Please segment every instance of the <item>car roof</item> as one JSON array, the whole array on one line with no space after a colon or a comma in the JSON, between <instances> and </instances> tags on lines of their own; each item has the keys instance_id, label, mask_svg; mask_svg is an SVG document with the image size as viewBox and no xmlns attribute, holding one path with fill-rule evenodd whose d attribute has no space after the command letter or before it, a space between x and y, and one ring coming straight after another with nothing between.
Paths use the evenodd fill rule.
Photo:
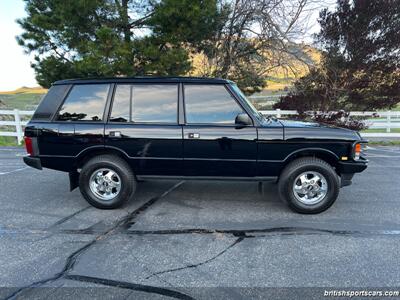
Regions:
<instances>
[{"instance_id":1,"label":"car roof","mask_svg":"<svg viewBox=\"0 0 400 300\"><path fill-rule=\"evenodd\" d=\"M188 83L220 83L224 84L228 83L232 83L232 81L226 79L218 78L196 77L155 77L146 76L142 77L123 77L101 78L84 78L70 79L60 80L53 83L53 85L75 84L106 83L181 83L179 82Z\"/></svg>"}]
</instances>

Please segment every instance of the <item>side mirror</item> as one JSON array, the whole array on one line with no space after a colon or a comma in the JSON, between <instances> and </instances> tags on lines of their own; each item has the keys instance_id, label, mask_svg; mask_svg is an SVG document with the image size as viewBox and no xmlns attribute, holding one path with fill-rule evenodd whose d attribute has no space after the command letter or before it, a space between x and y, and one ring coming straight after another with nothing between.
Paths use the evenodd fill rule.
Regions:
<instances>
[{"instance_id":1,"label":"side mirror","mask_svg":"<svg viewBox=\"0 0 400 300\"><path fill-rule=\"evenodd\" d=\"M235 125L242 126L252 125L253 124L251 119L248 115L247 113L240 113L236 116L235 121Z\"/></svg>"}]
</instances>

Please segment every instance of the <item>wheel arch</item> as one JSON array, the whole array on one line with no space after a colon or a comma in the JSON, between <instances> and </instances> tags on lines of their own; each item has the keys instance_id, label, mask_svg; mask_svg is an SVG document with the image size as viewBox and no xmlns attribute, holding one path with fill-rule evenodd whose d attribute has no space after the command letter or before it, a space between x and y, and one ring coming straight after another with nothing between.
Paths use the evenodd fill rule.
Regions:
<instances>
[{"instance_id":1,"label":"wheel arch","mask_svg":"<svg viewBox=\"0 0 400 300\"><path fill-rule=\"evenodd\" d=\"M129 162L129 157L126 152L118 148L107 146L94 146L96 147L91 147L84 150L77 155L74 162L74 167L77 169L81 168L84 164L92 158L99 155L114 155L121 158L125 161L131 166Z\"/></svg>"},{"instance_id":2,"label":"wheel arch","mask_svg":"<svg viewBox=\"0 0 400 300\"><path fill-rule=\"evenodd\" d=\"M124 160L130 167L134 172L133 168L129 162L129 156L123 151L119 149L114 147L102 146L96 146L87 148L82 151L75 157L72 170L69 172L70 190L71 191L78 187L79 183L79 176L78 169L82 168L85 163L94 157L101 155L114 155Z\"/></svg>"},{"instance_id":3,"label":"wheel arch","mask_svg":"<svg viewBox=\"0 0 400 300\"><path fill-rule=\"evenodd\" d=\"M325 161L333 167L336 168L338 164L339 158L335 153L329 150L321 148L303 148L294 151L290 154L284 159L284 166L285 166L296 159L303 157L315 157Z\"/></svg>"}]
</instances>

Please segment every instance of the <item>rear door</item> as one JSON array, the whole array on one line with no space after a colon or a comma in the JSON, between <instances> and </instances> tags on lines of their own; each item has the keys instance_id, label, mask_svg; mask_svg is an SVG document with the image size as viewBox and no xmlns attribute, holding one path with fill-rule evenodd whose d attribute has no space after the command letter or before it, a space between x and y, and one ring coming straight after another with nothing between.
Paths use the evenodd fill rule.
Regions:
<instances>
[{"instance_id":1,"label":"rear door","mask_svg":"<svg viewBox=\"0 0 400 300\"><path fill-rule=\"evenodd\" d=\"M138 175L157 176L182 175L183 146L182 141L182 127L178 123L178 84L150 83L134 83L130 84L116 84L109 119L105 127L105 146L122 150L129 156L131 164Z\"/></svg>"},{"instance_id":2,"label":"rear door","mask_svg":"<svg viewBox=\"0 0 400 300\"><path fill-rule=\"evenodd\" d=\"M239 127L235 125L235 118L240 113L245 113L244 109L236 100L223 84L184 84L185 124L183 128L184 144L184 161L185 175L190 176L201 176L210 177L214 176L237 177L247 177L256 175L257 137L257 129L253 126L244 126Z\"/></svg>"}]
</instances>

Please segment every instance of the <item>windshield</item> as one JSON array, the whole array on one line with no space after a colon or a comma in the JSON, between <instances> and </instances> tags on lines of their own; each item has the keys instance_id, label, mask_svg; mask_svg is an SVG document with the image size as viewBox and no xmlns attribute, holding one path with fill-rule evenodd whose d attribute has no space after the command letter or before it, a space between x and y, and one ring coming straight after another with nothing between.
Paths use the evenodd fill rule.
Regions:
<instances>
[{"instance_id":1,"label":"windshield","mask_svg":"<svg viewBox=\"0 0 400 300\"><path fill-rule=\"evenodd\" d=\"M251 111L254 116L260 120L264 119L263 115L259 112L247 98L244 94L238 87L236 84L231 84L231 86L238 96L246 103L248 107Z\"/></svg>"}]
</instances>

